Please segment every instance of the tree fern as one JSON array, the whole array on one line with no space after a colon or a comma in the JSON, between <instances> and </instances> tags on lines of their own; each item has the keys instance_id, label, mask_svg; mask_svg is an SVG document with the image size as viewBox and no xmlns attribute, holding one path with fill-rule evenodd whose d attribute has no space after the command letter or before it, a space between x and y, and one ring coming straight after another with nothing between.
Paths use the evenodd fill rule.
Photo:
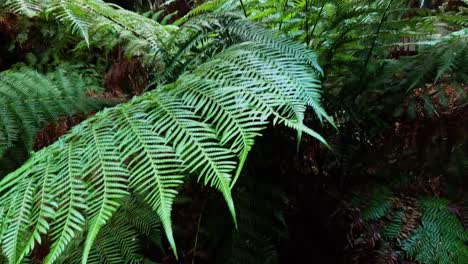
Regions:
<instances>
[{"instance_id":1,"label":"tree fern","mask_svg":"<svg viewBox=\"0 0 468 264\"><path fill-rule=\"evenodd\" d=\"M178 81L136 98L127 103L102 111L76 127L61 140L39 152L19 170L7 176L0 184L1 202L6 205L15 194L14 211L22 214L7 215L3 244L4 252L12 262L20 261L22 257L13 252L28 252L32 247L25 248L21 232L31 227L33 232L50 234L53 245L44 263L54 263L81 232L85 232L83 264L92 256L93 246L100 232L131 193L141 195L160 217L168 239L175 253L175 243L172 235L170 214L177 187L185 177L194 174L205 184L218 189L223 195L235 221L234 201L231 196L232 176L236 167L235 155L244 161L255 136L266 124L269 117L276 123L282 123L325 142L323 138L302 123L306 104L320 110L319 87L314 69L308 69L312 63L310 57L301 55L297 49L304 49L280 39L265 41L266 36L258 38L257 42L248 42L231 47L194 71L185 73ZM39 196L36 183L45 181L43 173L32 173L46 162L51 167L53 187L44 189ZM29 219L41 219L41 227L46 224L37 212L52 212L54 216L45 220L50 227L49 231L29 226ZM58 204L56 211L41 208L45 206L53 207ZM37 245L42 240L38 235L35 239ZM16 222L18 216L24 221ZM215 108L223 110L215 113ZM40 207L34 210L32 205Z\"/></svg>"}]
</instances>

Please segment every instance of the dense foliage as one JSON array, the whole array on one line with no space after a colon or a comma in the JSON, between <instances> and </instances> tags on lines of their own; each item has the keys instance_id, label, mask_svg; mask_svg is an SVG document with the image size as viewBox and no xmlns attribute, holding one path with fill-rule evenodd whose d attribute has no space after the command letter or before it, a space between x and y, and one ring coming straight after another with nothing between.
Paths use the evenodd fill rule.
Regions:
<instances>
[{"instance_id":1,"label":"dense foliage","mask_svg":"<svg viewBox=\"0 0 468 264\"><path fill-rule=\"evenodd\" d=\"M406 260L421 263L463 263L468 257L468 241L466 199L467 135L468 7L466 1L447 1L443 4L401 0L342 1L304 0L117 1L87 0L1 0L0 8L0 56L0 124L0 217L1 263L176 263L177 259L184 263L297 263L282 244L294 243L293 213L305 211L317 202L319 229L334 229L335 246L344 263L401 263ZM295 137L278 128L279 124L297 131ZM262 133L273 140L253 145ZM262 151L270 143L269 155ZM288 159L303 156L294 162Z\"/></svg>"}]
</instances>

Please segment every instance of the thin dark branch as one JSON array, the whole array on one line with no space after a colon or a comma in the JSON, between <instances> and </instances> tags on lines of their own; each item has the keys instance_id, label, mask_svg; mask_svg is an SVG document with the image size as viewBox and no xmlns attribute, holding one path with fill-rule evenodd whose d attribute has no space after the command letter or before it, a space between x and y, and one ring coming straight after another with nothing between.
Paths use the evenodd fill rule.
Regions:
<instances>
[{"instance_id":1,"label":"thin dark branch","mask_svg":"<svg viewBox=\"0 0 468 264\"><path fill-rule=\"evenodd\" d=\"M244 4L242 0L239 0L242 8L243 10L244 16L247 18L248 17L247 12L245 8Z\"/></svg>"},{"instance_id":2,"label":"thin dark branch","mask_svg":"<svg viewBox=\"0 0 468 264\"><path fill-rule=\"evenodd\" d=\"M323 2L318 15L313 27L311 34L312 38L314 36L314 32L315 32L317 26L323 12L325 4L326 4L326 1L323 1ZM308 47L310 44L310 42L308 42L307 45Z\"/></svg>"},{"instance_id":3,"label":"thin dark branch","mask_svg":"<svg viewBox=\"0 0 468 264\"><path fill-rule=\"evenodd\" d=\"M305 24L306 40L306 44L308 45L310 41L309 28L308 10L308 5L309 1L307 0L306 0L305 5L305 13L306 17Z\"/></svg>"},{"instance_id":4,"label":"thin dark branch","mask_svg":"<svg viewBox=\"0 0 468 264\"><path fill-rule=\"evenodd\" d=\"M377 40L379 34L384 21L385 21L386 15L390 7L393 2L393 0L391 0L387 6L382 16L379 24L376 31L371 47L365 61L364 68L365 69L367 68L369 61L375 47Z\"/></svg>"}]
</instances>

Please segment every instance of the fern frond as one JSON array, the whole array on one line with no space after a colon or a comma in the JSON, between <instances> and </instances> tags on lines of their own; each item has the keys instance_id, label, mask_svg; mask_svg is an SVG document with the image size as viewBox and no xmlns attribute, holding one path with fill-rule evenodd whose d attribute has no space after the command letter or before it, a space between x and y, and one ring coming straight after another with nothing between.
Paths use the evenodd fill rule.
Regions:
<instances>
[{"instance_id":1,"label":"fern frond","mask_svg":"<svg viewBox=\"0 0 468 264\"><path fill-rule=\"evenodd\" d=\"M285 54L287 54L299 60L305 61L321 74L323 74L323 72L317 61L318 57L316 53L299 43L280 36L275 32L271 30L263 28L253 23L243 20L236 19L226 25L231 31L245 41L252 41L265 44Z\"/></svg>"},{"instance_id":2,"label":"fern frond","mask_svg":"<svg viewBox=\"0 0 468 264\"><path fill-rule=\"evenodd\" d=\"M31 149L33 139L39 129L48 122L52 122L62 115L69 115L99 109L108 102L103 100L86 96L87 91L97 91L96 87L85 82L74 72L66 73L60 68L56 71L46 76L38 73L30 69L25 68L17 71L12 70L0 73L0 154L4 153L7 149L20 145L26 146L27 151Z\"/></svg>"},{"instance_id":3,"label":"fern frond","mask_svg":"<svg viewBox=\"0 0 468 264\"><path fill-rule=\"evenodd\" d=\"M127 224L124 218L120 217L111 220L108 224L104 226L98 236L91 252L90 258L87 263L93 263L97 264L104 263L142 263L143 257L137 253L139 249L137 233L132 227Z\"/></svg>"},{"instance_id":4,"label":"fern frond","mask_svg":"<svg viewBox=\"0 0 468 264\"><path fill-rule=\"evenodd\" d=\"M56 3L53 3L51 7L48 8L48 12L56 12L59 14L55 17L59 20L66 23L70 23L72 29L72 33L79 33L85 40L88 45L89 43L89 37L88 33L91 23L85 19L89 16L89 12L82 8L81 4L79 2L71 0L61 0Z\"/></svg>"},{"instance_id":5,"label":"fern frond","mask_svg":"<svg viewBox=\"0 0 468 264\"><path fill-rule=\"evenodd\" d=\"M310 68L310 57L300 56L295 45L287 49L287 42L278 40L270 42L260 39L259 43L251 42L235 45L216 56L213 60L199 66L197 70L185 73L177 82L159 88L129 102L98 113L76 127L61 140L37 153L36 158L0 182L1 203L7 203L14 195L25 196L28 201L42 197L41 205L33 210L26 206L24 219L42 219L38 212L53 212L40 206L58 204L57 211L46 222L51 225L48 235L52 238L53 246L44 263L54 263L83 231L86 236L82 263L93 257L93 245L100 233L131 194L141 196L159 216L172 248L176 252L171 226L171 208L178 187L184 176L194 174L205 184L216 188L221 192L235 221L235 209L231 193L233 172L236 168L236 154L243 162L255 138L266 125L269 117L276 123L281 123L325 141L322 137L303 124L303 117L306 106L313 103L320 108L317 75L314 68ZM42 190L40 195L37 188L22 187L29 179L30 170L43 167L45 161L55 172L52 180L53 186ZM4 240L5 249L15 248L21 252L28 252L31 248L24 249L24 243L14 243L10 240ZM22 242L23 238L9 225L4 230L13 238ZM43 221L40 225L32 226L32 232L43 234ZM32 183L45 182L43 171ZM21 210L22 206L14 204L15 210ZM10 222L17 220L11 216L6 219ZM8 256L17 257L9 249Z\"/></svg>"},{"instance_id":6,"label":"fern frond","mask_svg":"<svg viewBox=\"0 0 468 264\"><path fill-rule=\"evenodd\" d=\"M153 124L157 122L156 116L148 118L147 114L138 109L133 109L129 107L122 107L115 117L115 120L120 124L117 128L116 140L120 143L121 149L124 154L121 159L128 162L128 168L130 175L131 188L146 196L145 199L157 213L160 218L165 230L170 243L175 248L175 243L173 237L171 218L172 204L177 192L175 189L181 184L184 177L181 170L182 161L178 159L173 149L165 144L165 140L158 135L148 123Z\"/></svg>"},{"instance_id":7,"label":"fern frond","mask_svg":"<svg viewBox=\"0 0 468 264\"><path fill-rule=\"evenodd\" d=\"M385 216L388 211L392 208L393 204L391 198L392 193L387 187L379 187L372 191L369 197L355 197L356 201L358 201L364 205L364 209L362 213L364 220L369 220L374 221L378 220L384 216ZM362 200L360 199L365 198Z\"/></svg>"},{"instance_id":8,"label":"fern frond","mask_svg":"<svg viewBox=\"0 0 468 264\"><path fill-rule=\"evenodd\" d=\"M468 239L468 233L458 219L448 208L448 201L437 198L423 198L421 201L423 212L422 223L411 237L401 242L402 246L406 253L410 258L423 263L460 263L464 263L468 256L468 249L466 246Z\"/></svg>"},{"instance_id":9,"label":"fern frond","mask_svg":"<svg viewBox=\"0 0 468 264\"><path fill-rule=\"evenodd\" d=\"M238 1L236 0L211 0L197 6L190 11L187 15L176 22L177 24L181 23L187 19L196 16L209 13L225 12L230 11L238 7Z\"/></svg>"},{"instance_id":10,"label":"fern frond","mask_svg":"<svg viewBox=\"0 0 468 264\"><path fill-rule=\"evenodd\" d=\"M17 13L23 14L29 17L31 17L35 16L40 12L42 11L42 8L40 4L40 1L36 0L6 0L6 2L4 3L0 3L0 7L4 6L5 7L10 11Z\"/></svg>"},{"instance_id":11,"label":"fern frond","mask_svg":"<svg viewBox=\"0 0 468 264\"><path fill-rule=\"evenodd\" d=\"M156 64L162 64L163 53L165 53L165 40L169 39L170 33L177 27L170 25L162 26L153 20L124 9L116 5L105 2L101 0L88 0L84 1L68 0L49 0L45 1L25 0L10 0L13 2L11 11L17 13L50 18L60 21L71 28L72 33L78 33L83 37L85 46L107 47L107 51L121 43L129 56L142 56L149 62Z\"/></svg>"},{"instance_id":12,"label":"fern frond","mask_svg":"<svg viewBox=\"0 0 468 264\"><path fill-rule=\"evenodd\" d=\"M66 146L60 146L62 142L59 143L60 148L55 151L60 151L61 155L53 160L49 160L48 162L55 165L58 171L51 194L55 196L50 200L44 200L44 203L49 203L57 201L59 208L52 219L51 225L50 236L53 242L49 253L44 260L45 263L53 263L61 254L76 235L83 230L85 222L84 214L87 206L84 200L85 191L84 178L82 174L83 170L83 165L80 161L81 157L81 149L83 146L79 143L71 143ZM57 200L58 196L61 199ZM58 153L53 154L58 155Z\"/></svg>"},{"instance_id":13,"label":"fern frond","mask_svg":"<svg viewBox=\"0 0 468 264\"><path fill-rule=\"evenodd\" d=\"M370 225L374 238L376 229L382 236L383 242L388 243L394 248L398 249L399 253L412 260L422 263L436 264L437 263L463 263L468 255L468 249L466 246L468 239L468 233L463 226L462 222L458 218L450 209L449 201L444 199L433 197L423 197L418 199L403 197L392 196L388 188L380 186L373 191L373 195L367 197L365 193L361 193L364 198L362 201L360 196L354 197L359 205L365 207L362 215L364 220L367 221L366 225ZM402 188L399 184L398 188Z\"/></svg>"},{"instance_id":14,"label":"fern frond","mask_svg":"<svg viewBox=\"0 0 468 264\"><path fill-rule=\"evenodd\" d=\"M155 126L155 131L161 133L165 133L165 140L172 143L175 150L180 159L184 161L184 166L189 173L197 172L199 180L203 179L205 185L209 185L219 190L223 195L227 203L229 209L235 222L236 215L231 194L230 184L231 180L230 173L235 167L235 162L232 161L233 156L231 152L225 148L221 147L212 128L208 125L197 121L197 116L193 114L190 110L174 97L163 94L154 93L149 99L154 104L160 107L151 110L150 114L154 116L159 122Z\"/></svg>"},{"instance_id":15,"label":"fern frond","mask_svg":"<svg viewBox=\"0 0 468 264\"><path fill-rule=\"evenodd\" d=\"M29 234L29 238L25 245L23 250L17 259L21 259L29 254L33 249L36 243L38 244L42 244L42 236L47 234L50 229L49 219L53 219L55 215L58 205L54 200L54 197L51 198L53 185L52 179L53 180L57 169L54 167L50 156L45 156L45 163L40 163L38 168L36 169L34 178L38 178L38 183L36 195L32 200L39 201L33 205L32 212L32 219L31 226L34 231Z\"/></svg>"},{"instance_id":16,"label":"fern frond","mask_svg":"<svg viewBox=\"0 0 468 264\"><path fill-rule=\"evenodd\" d=\"M28 178L24 178L18 185L17 190L18 191L16 199L11 205L16 210L12 212L12 217L9 219L7 231L4 233L2 239L3 243L2 250L10 263L17 263L20 259L21 248L30 245L26 245L27 241L27 228L29 225L29 217L30 219L33 203L33 189L37 187L33 176Z\"/></svg>"},{"instance_id":17,"label":"fern frond","mask_svg":"<svg viewBox=\"0 0 468 264\"><path fill-rule=\"evenodd\" d=\"M115 217L121 217L125 219L129 225L133 227L139 234L145 237L150 239L153 243L163 249L162 243L161 230L161 218L156 214L154 214L154 209L150 206L144 202L144 200L138 197L130 197L122 206L119 210Z\"/></svg>"},{"instance_id":18,"label":"fern frond","mask_svg":"<svg viewBox=\"0 0 468 264\"><path fill-rule=\"evenodd\" d=\"M141 255L142 251L140 247L141 243L141 239L146 239L145 235L150 237L155 244L161 246L158 235L160 231L159 229L161 224L160 220L149 206L136 197L131 197L123 202L122 205L107 223L101 229L91 249L87 262L95 264L102 263L133 263L146 263ZM66 248L66 250L58 259L55 263L79 264L83 262L83 246L86 239L81 232Z\"/></svg>"},{"instance_id":19,"label":"fern frond","mask_svg":"<svg viewBox=\"0 0 468 264\"><path fill-rule=\"evenodd\" d=\"M92 124L86 128L90 133L83 136L82 141L87 147L84 148L83 157L86 163L84 170L84 175L89 178L88 183L89 197L90 205L88 209L88 214L90 218L89 228L87 238L84 246L83 259L83 263L86 263L87 257L94 241L100 229L111 217L120 205L121 199L129 193L126 190L128 183L128 172L119 158L117 149L115 145L112 128L114 123L102 121L98 124Z\"/></svg>"},{"instance_id":20,"label":"fern frond","mask_svg":"<svg viewBox=\"0 0 468 264\"><path fill-rule=\"evenodd\" d=\"M402 210L397 210L393 215L391 220L389 224L385 226L382 230L382 234L384 238L388 239L392 239L396 238L400 235L402 228L403 223L404 211Z\"/></svg>"}]
</instances>

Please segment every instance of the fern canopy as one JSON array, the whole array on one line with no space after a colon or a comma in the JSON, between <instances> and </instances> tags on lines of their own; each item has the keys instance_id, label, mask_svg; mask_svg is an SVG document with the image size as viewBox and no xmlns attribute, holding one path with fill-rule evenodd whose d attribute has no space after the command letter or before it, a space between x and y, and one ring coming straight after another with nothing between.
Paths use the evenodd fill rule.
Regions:
<instances>
[{"instance_id":1,"label":"fern canopy","mask_svg":"<svg viewBox=\"0 0 468 264\"><path fill-rule=\"evenodd\" d=\"M306 106L311 106L321 118L326 115L320 106L320 84L318 77L319 68L310 68L310 58L304 57L301 52L302 47L292 45L280 39L266 40L258 37L254 42L246 42L232 46L192 72L185 73L176 82L147 93L128 102L98 113L78 126L54 144L38 152L21 168L5 177L0 184L1 202L3 212L1 230L3 252L11 263L18 263L45 239L50 239L53 245L44 263L56 263L72 242L84 232L86 236L82 262L86 262L93 253L93 245L102 230L130 195L141 196L160 218L168 240L176 253L175 241L173 237L171 218L172 204L177 193L177 188L185 178L194 175L205 184L221 191L235 222L236 214L231 192L234 180L239 174L255 138L266 125L271 117L275 124L282 124L310 135L326 143L321 136L303 124Z\"/></svg>"},{"instance_id":2,"label":"fern canopy","mask_svg":"<svg viewBox=\"0 0 468 264\"><path fill-rule=\"evenodd\" d=\"M170 38L171 34L177 27L169 25L163 26L153 20L122 8L114 4L107 3L101 0L84 0L80 1L70 0L7 0L6 2L0 3L0 7L4 7L12 12L32 17L52 18L59 21L68 27L72 33L80 35L84 41L77 47L87 47L92 46L102 48L109 50L119 45L124 46L127 56L142 56L146 58L148 62L159 64L163 63L164 54L170 51L165 49L166 40Z\"/></svg>"}]
</instances>

